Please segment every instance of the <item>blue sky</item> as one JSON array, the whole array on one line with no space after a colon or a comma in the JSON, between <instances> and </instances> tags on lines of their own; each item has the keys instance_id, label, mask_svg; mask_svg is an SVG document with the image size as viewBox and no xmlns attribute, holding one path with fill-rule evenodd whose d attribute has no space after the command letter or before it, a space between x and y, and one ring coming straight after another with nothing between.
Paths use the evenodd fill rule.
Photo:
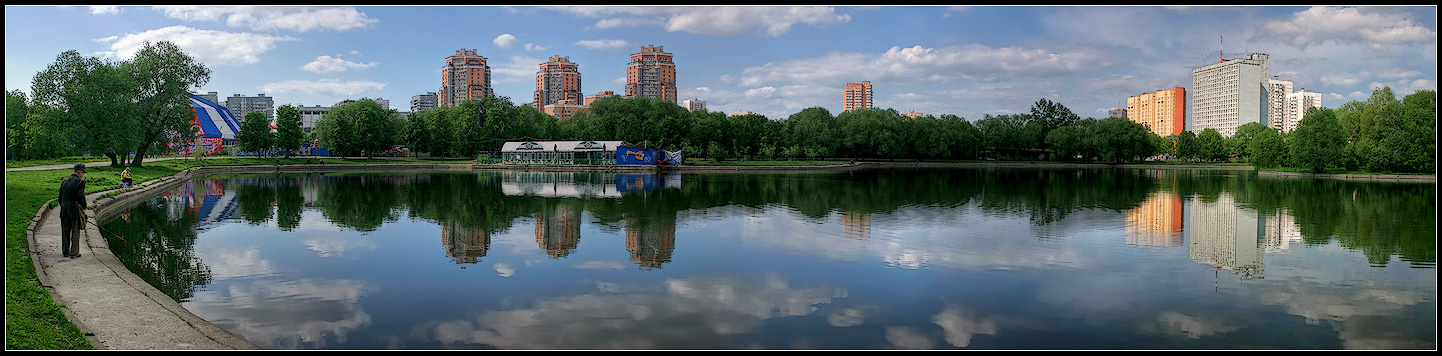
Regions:
<instances>
[{"instance_id":1,"label":"blue sky","mask_svg":"<svg viewBox=\"0 0 1442 356\"><path fill-rule=\"evenodd\" d=\"M1295 81L1295 87L1323 93L1325 107L1334 108L1351 100L1365 100L1374 87L1390 86L1399 96L1437 88L1437 6L1300 7L1264 6L1171 7L1059 6L831 6L591 6L569 7L467 6L244 7L230 6L5 6L5 89L30 93L30 80L66 50L113 60L130 59L143 41L171 41L212 70L210 81L198 90L218 92L220 96L266 94L282 104L330 106L343 99L385 98L399 111L409 111L410 96L438 91L444 58L461 49L473 49L490 61L496 93L522 105L531 101L537 67L551 56L567 56L580 67L583 95L607 90L623 94L626 63L641 46L658 45L675 56L679 97L706 100L709 111L752 111L778 120L810 107L823 107L838 115L845 83L871 81L876 107L935 115L952 114L974 121L986 115L1025 112L1041 97L1058 102L1084 117L1105 117L1107 109L1125 106L1125 97L1177 86L1191 89L1191 69L1208 64L1254 51L1270 54L1272 75Z\"/></svg>"}]
</instances>

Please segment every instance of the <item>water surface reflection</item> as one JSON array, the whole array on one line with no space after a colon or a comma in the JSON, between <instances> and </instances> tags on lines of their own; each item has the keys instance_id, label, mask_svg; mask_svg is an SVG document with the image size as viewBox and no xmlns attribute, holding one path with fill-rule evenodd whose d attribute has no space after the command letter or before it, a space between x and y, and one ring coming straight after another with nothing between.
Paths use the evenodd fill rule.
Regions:
<instances>
[{"instance_id":1,"label":"water surface reflection","mask_svg":"<svg viewBox=\"0 0 1442 356\"><path fill-rule=\"evenodd\" d=\"M899 169L819 173L657 175L537 172L428 172L209 176L190 181L105 225L126 237L110 245L128 267L194 313L267 349L1434 349L1436 344L1435 185L1269 179L1237 172L1095 169Z\"/></svg>"}]
</instances>

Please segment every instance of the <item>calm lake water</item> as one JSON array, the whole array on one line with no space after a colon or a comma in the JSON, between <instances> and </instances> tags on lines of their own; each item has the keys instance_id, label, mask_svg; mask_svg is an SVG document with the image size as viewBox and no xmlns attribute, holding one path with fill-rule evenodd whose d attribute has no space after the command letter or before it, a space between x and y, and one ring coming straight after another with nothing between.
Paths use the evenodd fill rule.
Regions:
<instances>
[{"instance_id":1,"label":"calm lake water","mask_svg":"<svg viewBox=\"0 0 1442 356\"><path fill-rule=\"evenodd\" d=\"M1334 349L1437 349L1436 185L1269 178L1236 171L1086 169L907 169L815 173L629 174L473 171L231 175L198 177L104 224L125 239L108 242L130 269L201 317L266 349Z\"/></svg>"}]
</instances>

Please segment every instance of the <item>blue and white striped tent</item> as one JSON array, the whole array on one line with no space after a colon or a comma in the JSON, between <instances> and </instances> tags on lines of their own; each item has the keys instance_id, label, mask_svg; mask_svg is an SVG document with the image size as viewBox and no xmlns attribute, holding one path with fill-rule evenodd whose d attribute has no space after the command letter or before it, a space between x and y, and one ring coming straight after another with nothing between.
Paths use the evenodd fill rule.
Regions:
<instances>
[{"instance_id":1,"label":"blue and white striped tent","mask_svg":"<svg viewBox=\"0 0 1442 356\"><path fill-rule=\"evenodd\" d=\"M201 132L200 136L206 138L220 138L227 141L234 140L239 128L238 120L234 116L226 107L217 104L196 95L191 95L190 102L196 113L197 124Z\"/></svg>"}]
</instances>

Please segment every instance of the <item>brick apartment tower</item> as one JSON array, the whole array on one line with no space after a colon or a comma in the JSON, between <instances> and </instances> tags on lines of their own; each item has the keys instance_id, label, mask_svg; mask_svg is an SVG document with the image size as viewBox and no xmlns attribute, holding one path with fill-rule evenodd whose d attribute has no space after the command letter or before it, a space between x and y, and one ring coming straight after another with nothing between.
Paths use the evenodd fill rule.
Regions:
<instances>
[{"instance_id":1,"label":"brick apartment tower","mask_svg":"<svg viewBox=\"0 0 1442 356\"><path fill-rule=\"evenodd\" d=\"M642 97L664 99L674 103L678 100L677 96L675 67L672 54L664 52L663 46L652 46L642 46L639 53L632 53L630 62L627 67L627 83L625 87L625 97L629 98Z\"/></svg>"},{"instance_id":2,"label":"brick apartment tower","mask_svg":"<svg viewBox=\"0 0 1442 356\"><path fill-rule=\"evenodd\" d=\"M446 64L442 70L443 82L437 99L439 106L452 107L466 101L477 101L487 96L493 95L491 84L491 71L487 64L487 59L477 54L476 50L462 50L455 51L455 55L446 58Z\"/></svg>"},{"instance_id":3,"label":"brick apartment tower","mask_svg":"<svg viewBox=\"0 0 1442 356\"><path fill-rule=\"evenodd\" d=\"M1184 88L1174 87L1127 98L1126 117L1131 121L1146 125L1153 133L1163 137L1180 134L1185 127L1186 92Z\"/></svg>"},{"instance_id":4,"label":"brick apartment tower","mask_svg":"<svg viewBox=\"0 0 1442 356\"><path fill-rule=\"evenodd\" d=\"M859 83L848 83L845 87L843 97L843 112L852 111L858 109L869 109L873 107L872 102L872 87L869 81L863 81Z\"/></svg>"},{"instance_id":5,"label":"brick apartment tower","mask_svg":"<svg viewBox=\"0 0 1442 356\"><path fill-rule=\"evenodd\" d=\"M581 77L576 64L569 61L569 57L553 56L545 63L539 64L539 70L536 75L536 88L533 99L536 107L540 108L557 103L563 100L569 100L573 103L581 103L584 99L581 94Z\"/></svg>"}]
</instances>

